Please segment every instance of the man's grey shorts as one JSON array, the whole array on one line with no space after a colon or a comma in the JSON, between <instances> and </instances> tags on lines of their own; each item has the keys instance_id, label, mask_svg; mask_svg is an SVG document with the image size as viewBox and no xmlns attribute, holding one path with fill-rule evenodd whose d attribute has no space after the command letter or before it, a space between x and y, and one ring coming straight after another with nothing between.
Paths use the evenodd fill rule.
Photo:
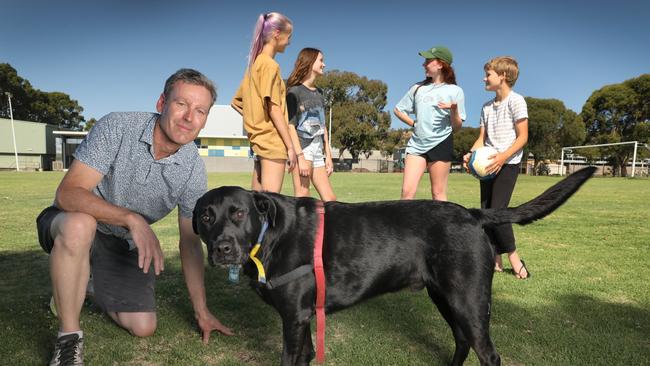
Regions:
<instances>
[{"instance_id":1,"label":"man's grey shorts","mask_svg":"<svg viewBox=\"0 0 650 366\"><path fill-rule=\"evenodd\" d=\"M92 245L90 262L94 291L94 302L103 310L107 312L155 312L155 272L152 264L147 275L138 266L138 249L129 250L128 241L97 231ZM49 254L55 244L51 234L51 224L55 217L63 212L54 206L50 206L42 211L36 220L40 246Z\"/></svg>"}]
</instances>

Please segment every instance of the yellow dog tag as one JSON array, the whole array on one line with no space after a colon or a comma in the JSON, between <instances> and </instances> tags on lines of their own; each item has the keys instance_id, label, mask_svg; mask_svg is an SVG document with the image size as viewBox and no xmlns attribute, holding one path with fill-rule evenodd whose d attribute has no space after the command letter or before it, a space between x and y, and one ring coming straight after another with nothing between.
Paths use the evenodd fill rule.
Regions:
<instances>
[{"instance_id":1,"label":"yellow dog tag","mask_svg":"<svg viewBox=\"0 0 650 366\"><path fill-rule=\"evenodd\" d=\"M266 284L265 271L263 266L261 262L256 256L256 255L259 250L262 244L258 243L252 248L252 249L250 253L249 252L249 257L255 264L257 268L258 272L258 281L261 283Z\"/></svg>"}]
</instances>

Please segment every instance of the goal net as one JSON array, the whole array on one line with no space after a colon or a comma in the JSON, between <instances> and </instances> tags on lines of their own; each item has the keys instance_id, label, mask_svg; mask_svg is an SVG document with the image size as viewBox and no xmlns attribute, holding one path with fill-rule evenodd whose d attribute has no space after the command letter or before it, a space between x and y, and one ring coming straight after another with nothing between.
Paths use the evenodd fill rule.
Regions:
<instances>
[{"instance_id":1,"label":"goal net","mask_svg":"<svg viewBox=\"0 0 650 366\"><path fill-rule=\"evenodd\" d=\"M617 170L618 166L613 163L613 156L625 149L630 156L625 165L627 174L631 177L639 176L648 177L649 172L650 154L650 149L648 144L635 141L630 141L626 142L562 147L561 152L561 156L558 174L562 175L569 174L585 166L595 166L599 168L598 175L622 175Z\"/></svg>"}]
</instances>

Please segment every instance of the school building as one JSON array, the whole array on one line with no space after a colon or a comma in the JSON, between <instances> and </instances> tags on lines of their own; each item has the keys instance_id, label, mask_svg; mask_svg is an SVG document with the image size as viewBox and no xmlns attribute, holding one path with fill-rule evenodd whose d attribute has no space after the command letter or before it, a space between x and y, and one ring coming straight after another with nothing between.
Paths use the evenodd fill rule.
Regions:
<instances>
[{"instance_id":1,"label":"school building","mask_svg":"<svg viewBox=\"0 0 650 366\"><path fill-rule=\"evenodd\" d=\"M202 159L208 172L251 172L253 168L250 145L245 132L241 116L228 105L214 105L211 110L206 125L195 141ZM71 131L61 130L52 125L28 121L14 120L14 130L16 139L18 163L20 170L67 170L72 163L74 151L87 135L87 131ZM375 150L369 157L363 156L357 160L353 159L347 151L341 157L337 148L332 149L336 171L383 172L395 171L394 157L385 157ZM0 170L16 170L16 165L11 120L0 118Z\"/></svg>"},{"instance_id":2,"label":"school building","mask_svg":"<svg viewBox=\"0 0 650 366\"><path fill-rule=\"evenodd\" d=\"M16 170L16 159L20 170L52 170L52 164L55 159L56 152L54 132L57 127L41 123L18 120L14 120L13 127L10 119L0 118L0 169L7 170Z\"/></svg>"},{"instance_id":3,"label":"school building","mask_svg":"<svg viewBox=\"0 0 650 366\"><path fill-rule=\"evenodd\" d=\"M70 131L60 130L55 126L42 123L18 120L13 120L13 127L10 119L0 118L0 170L16 170L16 153L20 170L66 170L71 164L73 159L72 155L87 133L86 131ZM241 116L229 106L223 105L214 105L211 110L205 127L195 141L208 172L250 172L253 168L253 162L250 156L250 146L244 130ZM13 139L15 134L16 148L14 148Z\"/></svg>"},{"instance_id":4,"label":"school building","mask_svg":"<svg viewBox=\"0 0 650 366\"><path fill-rule=\"evenodd\" d=\"M253 168L250 145L244 129L242 117L230 105L214 105L211 109L206 125L199 135L195 142L199 148L199 152L208 172L250 172Z\"/></svg>"}]
</instances>

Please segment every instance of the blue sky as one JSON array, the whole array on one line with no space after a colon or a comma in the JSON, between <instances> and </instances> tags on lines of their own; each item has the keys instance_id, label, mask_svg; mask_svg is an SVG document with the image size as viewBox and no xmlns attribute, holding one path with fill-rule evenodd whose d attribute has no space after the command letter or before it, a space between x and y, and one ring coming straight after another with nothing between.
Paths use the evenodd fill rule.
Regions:
<instances>
[{"instance_id":1,"label":"blue sky","mask_svg":"<svg viewBox=\"0 0 650 366\"><path fill-rule=\"evenodd\" d=\"M3 0L0 25L0 62L8 62L38 90L65 92L82 105L86 119L100 117L112 111L152 111L167 77L182 66L196 68L215 81L218 87L218 104L229 104L243 74L254 22L260 12L281 11L294 21L294 37L286 52L276 57L286 79L300 49L309 46L322 49L328 69L347 70L388 84L388 111L392 109L412 83L422 79L421 59L416 52L437 45L446 45L453 51L457 81L466 94L467 126L477 126L481 104L493 96L482 89L483 63L496 55L511 55L518 59L522 73L514 89L525 96L559 99L578 113L592 91L605 85L620 82L650 71L650 28L647 24L650 2L625 0L613 1L409 1L204 1L55 1ZM393 127L405 127L393 118Z\"/></svg>"}]
</instances>

